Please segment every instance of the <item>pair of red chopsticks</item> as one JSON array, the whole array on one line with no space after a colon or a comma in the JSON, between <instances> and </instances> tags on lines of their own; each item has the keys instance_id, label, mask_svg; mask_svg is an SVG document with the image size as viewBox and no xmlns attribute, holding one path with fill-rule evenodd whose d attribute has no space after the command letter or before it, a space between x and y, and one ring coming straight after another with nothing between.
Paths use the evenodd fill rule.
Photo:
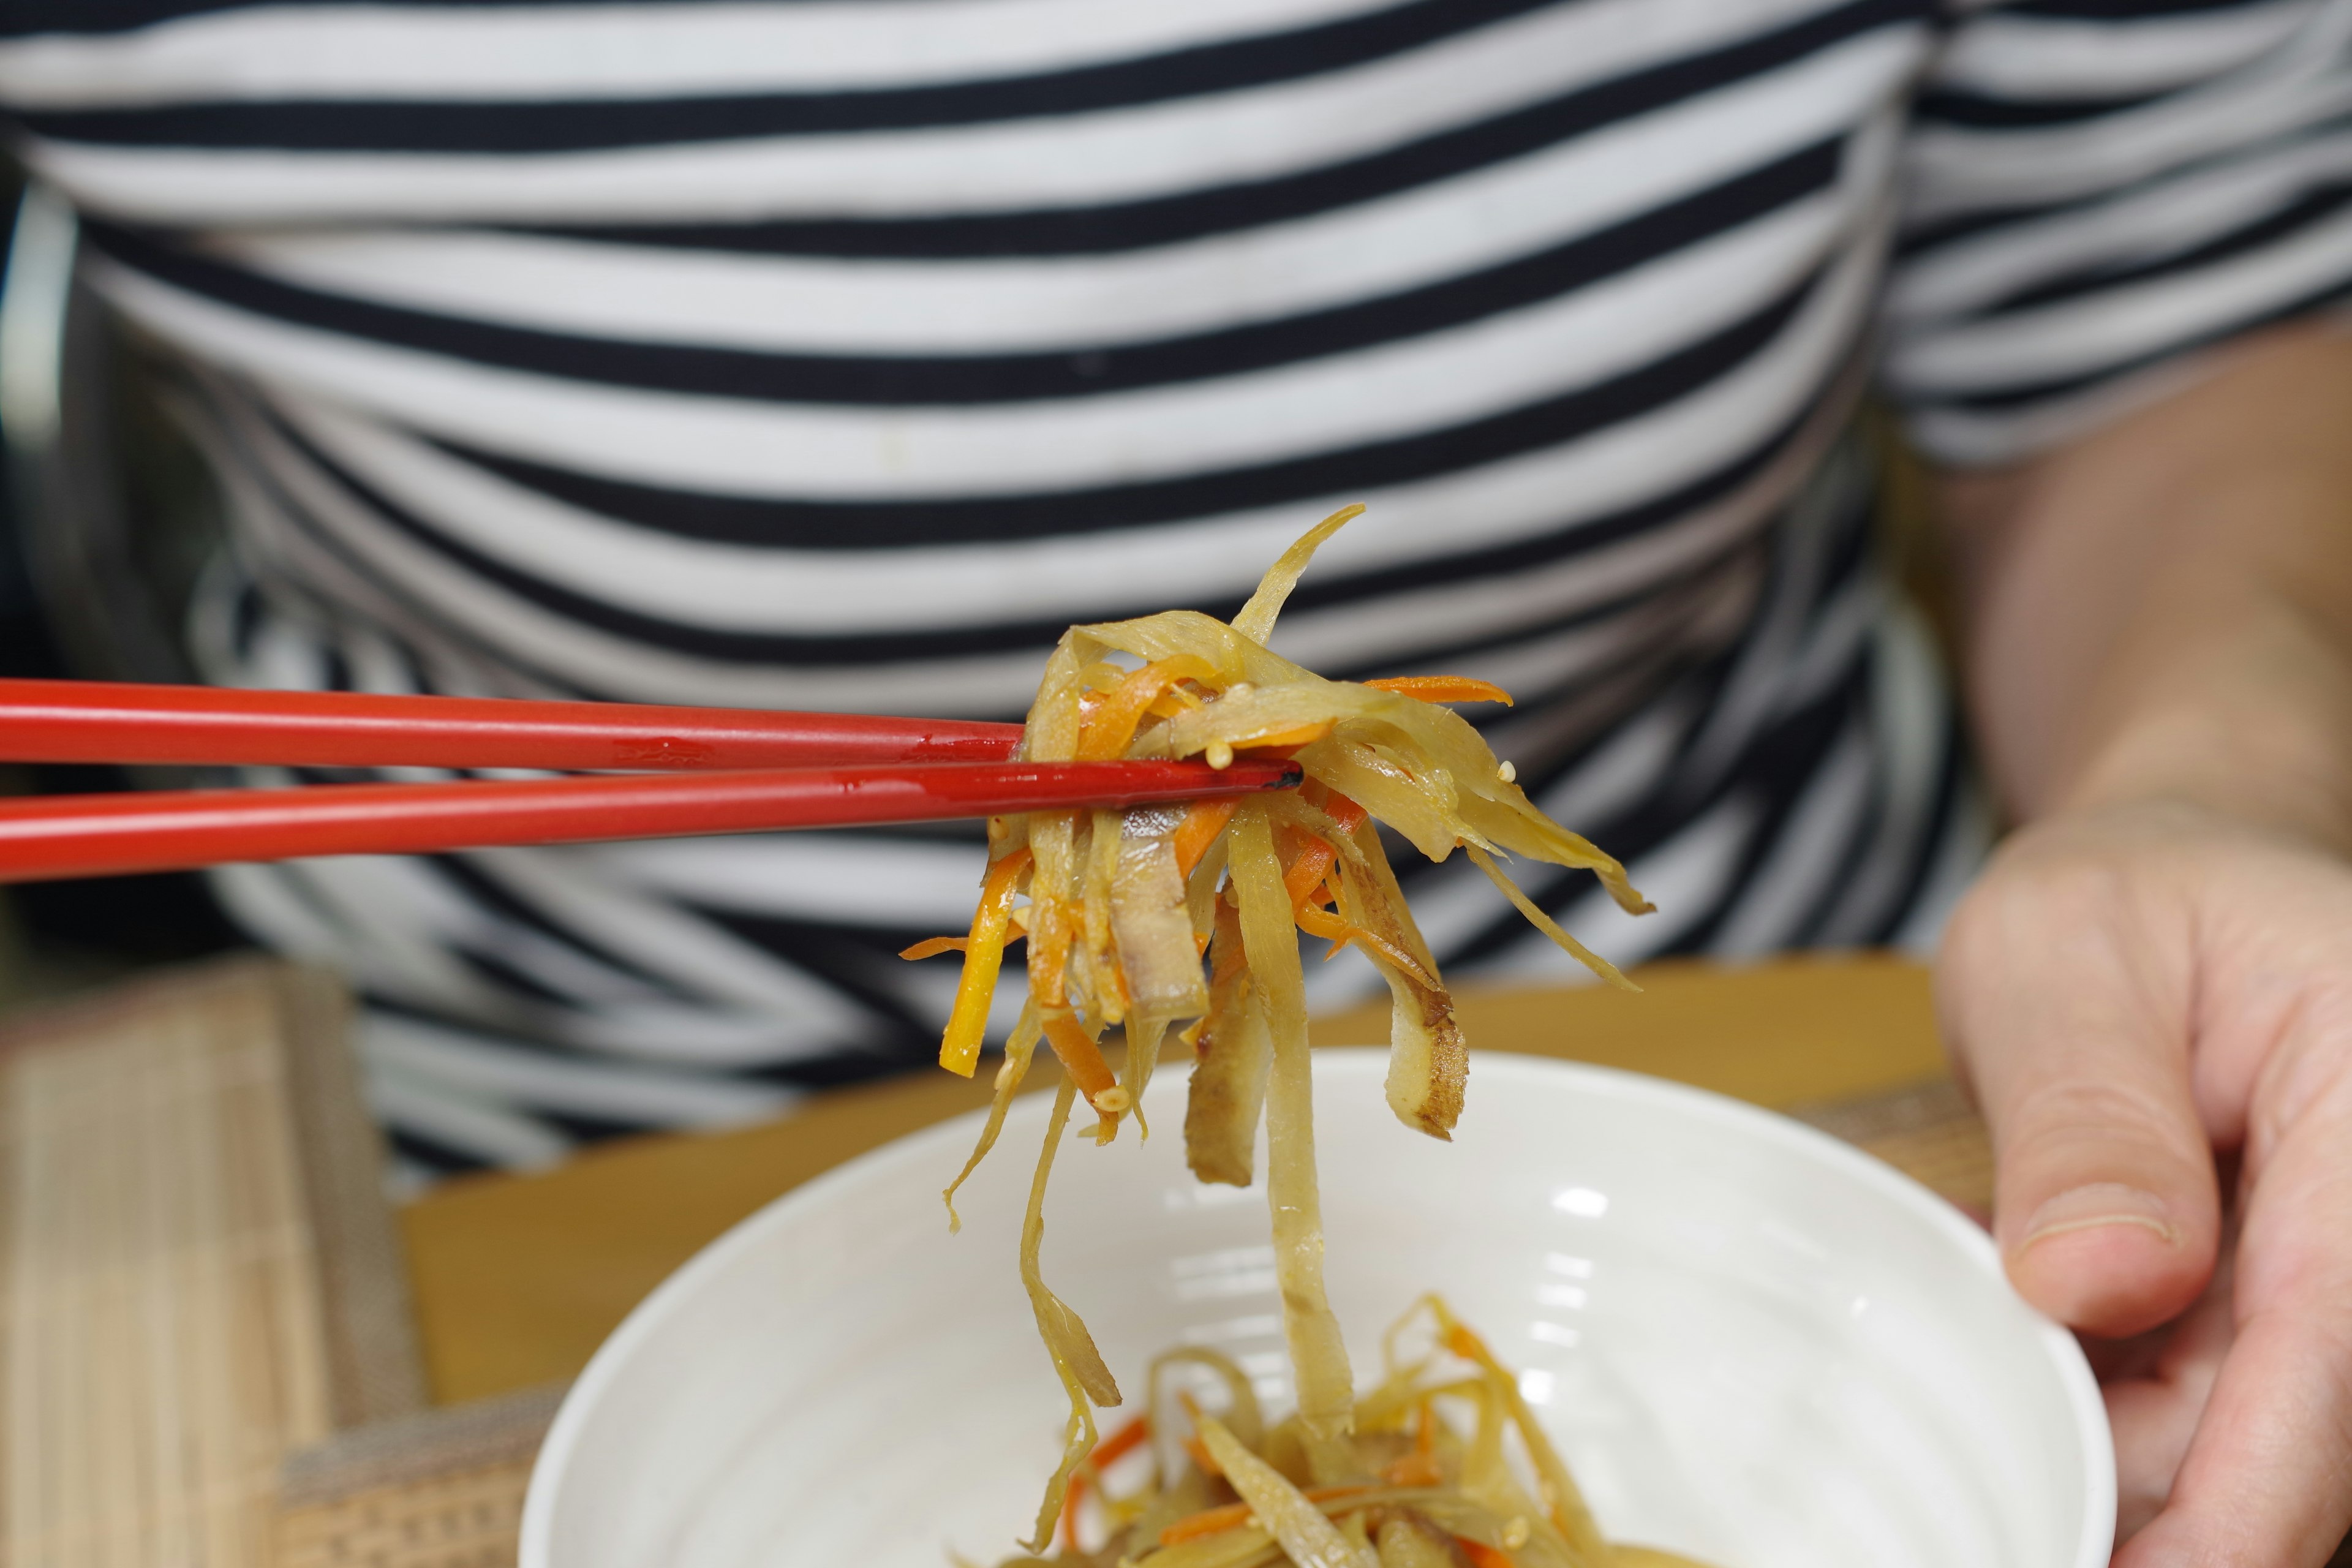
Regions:
<instances>
[{"instance_id":1,"label":"pair of red chopsticks","mask_svg":"<svg viewBox=\"0 0 2352 1568\"><path fill-rule=\"evenodd\" d=\"M0 762L628 770L590 777L318 785L276 790L214 790L0 799L0 882L107 875L336 854L431 852L472 847L885 824L1240 795L1297 784L1297 771L1283 762L1243 758L1220 772L1195 762L1021 763L1010 760L1022 731L1014 724L762 710L0 679Z\"/></svg>"}]
</instances>

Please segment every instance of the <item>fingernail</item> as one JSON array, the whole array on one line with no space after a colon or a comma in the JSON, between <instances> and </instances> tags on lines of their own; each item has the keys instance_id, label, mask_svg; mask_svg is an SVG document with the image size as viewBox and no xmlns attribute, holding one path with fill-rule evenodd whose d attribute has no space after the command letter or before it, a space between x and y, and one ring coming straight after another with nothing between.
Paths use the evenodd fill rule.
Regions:
<instances>
[{"instance_id":1,"label":"fingernail","mask_svg":"<svg viewBox=\"0 0 2352 1568\"><path fill-rule=\"evenodd\" d=\"M2153 1194L2119 1183L2093 1183L2069 1190L2046 1201L2032 1214L2019 1248L2021 1252L2052 1237L2111 1226L2136 1226L2152 1231L2170 1244L2179 1235L2171 1221L2168 1205Z\"/></svg>"}]
</instances>

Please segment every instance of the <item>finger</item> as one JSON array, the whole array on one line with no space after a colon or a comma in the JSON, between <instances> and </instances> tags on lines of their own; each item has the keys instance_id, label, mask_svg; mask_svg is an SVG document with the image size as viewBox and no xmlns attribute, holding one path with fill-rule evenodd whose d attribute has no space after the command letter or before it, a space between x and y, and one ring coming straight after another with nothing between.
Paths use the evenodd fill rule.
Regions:
<instances>
[{"instance_id":1,"label":"finger","mask_svg":"<svg viewBox=\"0 0 2352 1568\"><path fill-rule=\"evenodd\" d=\"M1955 915L1938 968L1938 998L1946 1027L1990 1126L1997 1161L1995 1232L2012 1279L2030 1301L2070 1326L2109 1337L2138 1333L2180 1312L2202 1291L2215 1259L2221 1212L2208 1135L2192 1100L2186 1026L2191 1013L2186 931L2150 930L2143 911L2119 908L2113 879L2091 866L2032 876L1994 870Z\"/></svg>"},{"instance_id":2,"label":"finger","mask_svg":"<svg viewBox=\"0 0 2352 1568\"><path fill-rule=\"evenodd\" d=\"M2236 1269L2237 1331L2162 1512L2116 1559L2116 1568L2183 1568L2243 1564L2252 1568L2319 1568L2352 1525L2352 1174L2340 1157L2352 1135L2352 1091L2337 1084L2325 1104L2306 1110L2263 1173L2247 1210Z\"/></svg>"},{"instance_id":3,"label":"finger","mask_svg":"<svg viewBox=\"0 0 2352 1568\"><path fill-rule=\"evenodd\" d=\"M2118 1489L2116 1540L2127 1541L2158 1515L2167 1500L2206 1407L2233 1336L2231 1297L2226 1286L2217 1282L2186 1316L2166 1331L2131 1344L2158 1341L2129 1373L2102 1373L2102 1382L2116 1457Z\"/></svg>"}]
</instances>

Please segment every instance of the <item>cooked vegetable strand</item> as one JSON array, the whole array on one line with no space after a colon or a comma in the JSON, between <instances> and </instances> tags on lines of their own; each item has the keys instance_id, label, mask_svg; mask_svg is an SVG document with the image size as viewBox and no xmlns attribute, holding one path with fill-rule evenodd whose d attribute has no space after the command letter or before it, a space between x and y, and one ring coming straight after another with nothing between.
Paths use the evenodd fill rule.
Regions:
<instances>
[{"instance_id":1,"label":"cooked vegetable strand","mask_svg":"<svg viewBox=\"0 0 2352 1568\"><path fill-rule=\"evenodd\" d=\"M1180 869L1189 877L1226 826L1238 802L1230 798L1199 802L1191 806L1174 836L1174 846Z\"/></svg>"},{"instance_id":2,"label":"cooked vegetable strand","mask_svg":"<svg viewBox=\"0 0 2352 1568\"><path fill-rule=\"evenodd\" d=\"M1552 918L1517 887L1485 851L1473 845L1465 847L1475 864L1500 889L1528 921L1615 988L1631 992L1640 990L1612 963L1597 955L1558 925Z\"/></svg>"},{"instance_id":3,"label":"cooked vegetable strand","mask_svg":"<svg viewBox=\"0 0 2352 1568\"><path fill-rule=\"evenodd\" d=\"M989 822L990 863L970 933L912 944L908 958L961 950L965 962L941 1047L942 1064L969 1076L977 1066L1006 944L1024 937L1028 1002L1007 1046L986 1123L948 1202L992 1149L1041 1039L1065 1068L1024 1220L1020 1268L1041 1335L1072 1404L1061 1460L1042 1503L1030 1550L1043 1552L1060 1525L1068 1560L1105 1568L1438 1568L1469 1559L1486 1568L1609 1568L1609 1550L1513 1384L1477 1344L1474 1375L1428 1382L1423 1366L1397 1367L1360 1403L1325 1282L1300 934L1362 953L1392 995L1387 1103L1406 1127L1448 1139L1463 1110L1468 1055L1449 994L1389 862L1382 828L1434 862L1463 849L1533 923L1613 984L1624 979L1519 891L1496 864L1505 852L1595 876L1629 913L1649 909L1614 860L1538 810L1453 702L1511 702L1490 682L1444 674L1334 682L1266 647L1280 612L1319 546L1362 508L1328 516L1286 550L1230 625L1192 610L1070 627L1045 664L1019 753L1031 762L1199 757L1220 768L1249 751L1290 756L1305 777L1298 790L1242 800L997 817ZM1045 1185L1079 1096L1096 1114L1095 1142L1108 1142L1127 1112L1140 1114L1161 1046L1172 1029L1194 1049L1184 1129L1188 1164L1202 1181L1252 1184L1262 1121L1280 1315L1298 1396L1297 1415L1267 1431L1247 1377L1215 1352L1186 1349L1153 1363L1153 1400L1162 1368L1189 1362L1211 1369L1227 1386L1223 1417L1198 1416L1190 1434L1137 1421L1096 1453L1092 1407L1118 1403L1118 1391L1078 1315L1044 1285L1038 1266ZM1113 1498L1103 1469L1157 1430L1152 1482L1142 1493ZM1541 1502L1513 1474L1504 1438L1519 1430ZM1466 1403L1476 1419L1466 1438L1445 1429L1432 1402ZM1126 1060L1115 1078L1100 1042L1123 1028ZM1440 1305L1441 1349L1472 1347ZM1110 1533L1091 1554L1076 1545L1080 1521Z\"/></svg>"},{"instance_id":4,"label":"cooked vegetable strand","mask_svg":"<svg viewBox=\"0 0 2352 1568\"><path fill-rule=\"evenodd\" d=\"M1045 1284L1038 1261L1044 1229L1044 1204L1055 1151L1067 1126L1075 1094L1075 1084L1066 1079L1057 1094L1033 1183L1024 1223L1020 1252L1021 1274L1042 1336L1070 1402L1062 1461L1049 1481L1027 1551L1041 1553L1052 1541L1070 1478L1095 1446L1097 1435L1090 1402L1110 1405L1119 1404L1118 1390L1081 1323Z\"/></svg>"},{"instance_id":5,"label":"cooked vegetable strand","mask_svg":"<svg viewBox=\"0 0 2352 1568\"><path fill-rule=\"evenodd\" d=\"M950 1216L951 1234L961 1230L961 1220L954 1204L955 1195L996 1143L1012 1100L1024 1078L1043 1031L1034 1002L1026 1005L1007 1041L1004 1058L997 1073L988 1116L973 1150L963 1167L941 1194Z\"/></svg>"},{"instance_id":6,"label":"cooked vegetable strand","mask_svg":"<svg viewBox=\"0 0 2352 1568\"><path fill-rule=\"evenodd\" d=\"M1338 510L1290 546L1265 575L1255 593L1234 619L1233 627L1241 636L1262 644L1267 640L1279 612L1318 547L1348 522L1367 510L1358 502Z\"/></svg>"},{"instance_id":7,"label":"cooked vegetable strand","mask_svg":"<svg viewBox=\"0 0 2352 1568\"><path fill-rule=\"evenodd\" d=\"M1316 1181L1311 1075L1298 950L1274 849L1269 817L1256 803L1244 803L1230 826L1233 889L1237 898L1244 949L1273 1039L1266 1097L1268 1129L1268 1194L1285 1329L1297 1381L1300 1418L1310 1434L1328 1442L1345 1436L1352 1422L1353 1386L1340 1330L1323 1284L1320 1210Z\"/></svg>"},{"instance_id":8,"label":"cooked vegetable strand","mask_svg":"<svg viewBox=\"0 0 2352 1568\"><path fill-rule=\"evenodd\" d=\"M965 960L949 1024L943 1036L940 1061L944 1068L968 1078L973 1074L984 1038L1020 877L1032 858L1027 849L1018 849L992 863L983 880L982 895L965 950Z\"/></svg>"},{"instance_id":9,"label":"cooked vegetable strand","mask_svg":"<svg viewBox=\"0 0 2352 1568\"><path fill-rule=\"evenodd\" d=\"M1471 678L1449 676L1418 676L1375 679L1363 682L1368 686L1431 703L1470 702L1495 702L1513 707L1513 700L1506 690L1489 682Z\"/></svg>"},{"instance_id":10,"label":"cooked vegetable strand","mask_svg":"<svg viewBox=\"0 0 2352 1568\"><path fill-rule=\"evenodd\" d=\"M1377 1563L1353 1547L1308 1496L1301 1492L1271 1466L1241 1444L1221 1423L1204 1416L1198 1425L1202 1441L1249 1510L1270 1531L1297 1568L1379 1568Z\"/></svg>"}]
</instances>

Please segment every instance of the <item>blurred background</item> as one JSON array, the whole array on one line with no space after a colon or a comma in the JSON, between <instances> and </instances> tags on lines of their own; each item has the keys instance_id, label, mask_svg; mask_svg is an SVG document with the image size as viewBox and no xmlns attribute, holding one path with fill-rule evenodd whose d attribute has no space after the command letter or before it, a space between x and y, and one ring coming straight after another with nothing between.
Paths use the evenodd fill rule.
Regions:
<instances>
[{"instance_id":1,"label":"blurred background","mask_svg":"<svg viewBox=\"0 0 2352 1568\"><path fill-rule=\"evenodd\" d=\"M20 173L0 161L0 201L8 261L0 296L0 676L189 679L178 634L179 611L217 535L214 499L203 469L160 410L158 370L114 331L85 294L59 284L57 247L45 245L38 206L25 231ZM0 888L0 1007L87 987L144 966L191 959L247 944L215 906L200 875L190 873ZM0 795L79 793L196 782L160 771L136 781L122 768L0 764ZM55 416L68 401L103 417L59 421ZM65 450L59 431L72 430L89 450Z\"/></svg>"},{"instance_id":2,"label":"blurred background","mask_svg":"<svg viewBox=\"0 0 2352 1568\"><path fill-rule=\"evenodd\" d=\"M181 625L193 587L221 535L216 497L206 468L163 407L173 372L124 332L70 275L71 236L59 213L25 201L21 172L0 157L0 250L7 258L0 282L0 676L192 681ZM0 1007L79 990L138 970L251 945L215 902L200 873L0 887ZM1950 653L1948 588L1917 462L1903 447L1891 416L1877 420L1886 477L1880 509L1883 550ZM0 765L0 795L80 793L141 787L188 787L203 782L183 770Z\"/></svg>"}]
</instances>

